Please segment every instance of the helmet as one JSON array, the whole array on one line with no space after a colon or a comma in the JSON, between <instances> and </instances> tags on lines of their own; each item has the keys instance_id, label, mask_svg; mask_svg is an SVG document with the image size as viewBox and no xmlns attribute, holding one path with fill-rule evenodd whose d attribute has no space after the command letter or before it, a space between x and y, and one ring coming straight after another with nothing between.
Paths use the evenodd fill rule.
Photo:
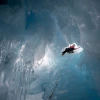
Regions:
<instances>
[{"instance_id":1,"label":"helmet","mask_svg":"<svg viewBox=\"0 0 100 100\"><path fill-rule=\"evenodd\" d=\"M74 43L71 45L76 46L76 44Z\"/></svg>"}]
</instances>

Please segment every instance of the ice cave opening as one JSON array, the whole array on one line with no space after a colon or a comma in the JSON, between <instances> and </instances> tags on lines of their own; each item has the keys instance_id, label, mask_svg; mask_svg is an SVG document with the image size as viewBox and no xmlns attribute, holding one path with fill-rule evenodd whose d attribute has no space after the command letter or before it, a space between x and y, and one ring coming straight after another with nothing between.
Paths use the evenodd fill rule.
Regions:
<instances>
[{"instance_id":1,"label":"ice cave opening","mask_svg":"<svg viewBox=\"0 0 100 100\"><path fill-rule=\"evenodd\" d=\"M7 3L0 2L0 100L100 100L100 51L99 53L100 47L100 27L100 6L99 8L100 0L45 0L45 2L40 0L3 0ZM62 57L62 49L73 43L77 43L76 47L80 46L81 48L77 50L72 54L67 53Z\"/></svg>"}]
</instances>

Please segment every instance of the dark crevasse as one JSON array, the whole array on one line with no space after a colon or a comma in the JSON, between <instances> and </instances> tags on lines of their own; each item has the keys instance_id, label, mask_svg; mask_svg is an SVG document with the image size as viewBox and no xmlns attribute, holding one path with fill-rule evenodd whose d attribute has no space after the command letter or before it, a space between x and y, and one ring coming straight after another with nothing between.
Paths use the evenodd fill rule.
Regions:
<instances>
[{"instance_id":1,"label":"dark crevasse","mask_svg":"<svg viewBox=\"0 0 100 100\"><path fill-rule=\"evenodd\" d=\"M86 0L82 1L78 0L45 0L45 2L38 0L19 0L15 1L11 0L8 0L7 3L0 5L0 100L100 100L100 53L99 51L100 47L99 43L100 43L99 37L100 39L100 24L99 26L100 21L99 4L99 0ZM83 48L83 52L72 54L65 54L63 57L61 54L62 49L70 44L75 43Z\"/></svg>"}]
</instances>

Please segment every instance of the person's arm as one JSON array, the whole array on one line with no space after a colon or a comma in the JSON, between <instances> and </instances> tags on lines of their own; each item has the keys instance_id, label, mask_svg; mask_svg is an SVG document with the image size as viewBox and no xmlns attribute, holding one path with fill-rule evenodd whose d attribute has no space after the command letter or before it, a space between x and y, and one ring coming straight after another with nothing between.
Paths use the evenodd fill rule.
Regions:
<instances>
[{"instance_id":1,"label":"person's arm","mask_svg":"<svg viewBox=\"0 0 100 100\"><path fill-rule=\"evenodd\" d=\"M75 48L73 49L75 50L81 48L79 47Z\"/></svg>"}]
</instances>

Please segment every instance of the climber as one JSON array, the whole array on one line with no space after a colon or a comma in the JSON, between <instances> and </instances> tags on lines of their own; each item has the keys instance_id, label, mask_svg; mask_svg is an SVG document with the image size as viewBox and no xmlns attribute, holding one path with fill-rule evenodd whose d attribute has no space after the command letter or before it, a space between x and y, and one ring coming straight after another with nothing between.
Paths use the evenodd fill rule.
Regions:
<instances>
[{"instance_id":1,"label":"climber","mask_svg":"<svg viewBox=\"0 0 100 100\"><path fill-rule=\"evenodd\" d=\"M70 44L68 48L67 46L62 52L62 54L63 56L66 52L70 54L70 53L74 53L74 49L75 50L79 48L81 47L75 47L76 45L74 42L71 46Z\"/></svg>"}]
</instances>

